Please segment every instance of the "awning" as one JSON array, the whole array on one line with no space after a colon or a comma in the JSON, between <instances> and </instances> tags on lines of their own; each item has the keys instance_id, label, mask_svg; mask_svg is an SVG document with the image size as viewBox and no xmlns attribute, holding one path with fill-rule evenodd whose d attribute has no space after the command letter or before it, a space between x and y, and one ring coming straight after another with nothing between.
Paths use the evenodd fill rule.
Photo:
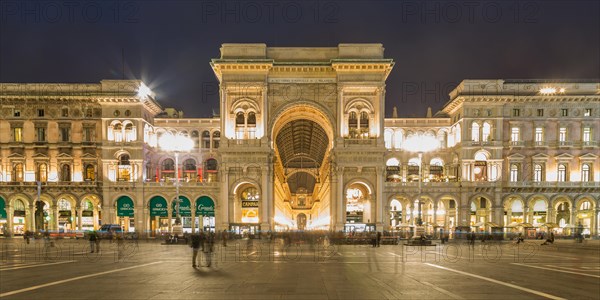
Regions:
<instances>
[{"instance_id":1,"label":"awning","mask_svg":"<svg viewBox=\"0 0 600 300\"><path fill-rule=\"evenodd\" d=\"M514 228L519 226L519 224L515 222L513 222L509 224L505 227L508 228Z\"/></svg>"},{"instance_id":2,"label":"awning","mask_svg":"<svg viewBox=\"0 0 600 300\"><path fill-rule=\"evenodd\" d=\"M5 201L1 196L0 198L0 219L6 219L7 217L7 213L5 209Z\"/></svg>"},{"instance_id":3,"label":"awning","mask_svg":"<svg viewBox=\"0 0 600 300\"><path fill-rule=\"evenodd\" d=\"M180 216L184 216L188 217L191 216L191 206L190 201L187 197L183 196L180 195L179 198L180 202L179 203L179 212ZM175 217L177 216L177 202L175 198L172 202L172 216Z\"/></svg>"},{"instance_id":4,"label":"awning","mask_svg":"<svg viewBox=\"0 0 600 300\"><path fill-rule=\"evenodd\" d=\"M486 222L486 226L497 228L501 228L500 227L498 224L490 222Z\"/></svg>"},{"instance_id":5,"label":"awning","mask_svg":"<svg viewBox=\"0 0 600 300\"><path fill-rule=\"evenodd\" d=\"M197 199L195 204L196 210L195 212L196 216L215 216L214 212L215 206L214 202L210 197L206 196L202 196Z\"/></svg>"},{"instance_id":6,"label":"awning","mask_svg":"<svg viewBox=\"0 0 600 300\"><path fill-rule=\"evenodd\" d=\"M546 223L541 226L544 226L548 228L555 228L559 227L559 225L555 223Z\"/></svg>"},{"instance_id":7,"label":"awning","mask_svg":"<svg viewBox=\"0 0 600 300\"><path fill-rule=\"evenodd\" d=\"M149 206L150 210L150 216L153 217L157 216L160 217L167 217L168 214L167 209L168 208L166 200L162 197L160 196L156 196L152 198L151 198Z\"/></svg>"},{"instance_id":8,"label":"awning","mask_svg":"<svg viewBox=\"0 0 600 300\"><path fill-rule=\"evenodd\" d=\"M477 223L471 226L474 227L479 227L484 226L485 223L484 222L481 222Z\"/></svg>"},{"instance_id":9,"label":"awning","mask_svg":"<svg viewBox=\"0 0 600 300\"><path fill-rule=\"evenodd\" d=\"M133 201L130 197L126 196L121 196L117 201L117 216L120 217L133 217L134 215L134 205Z\"/></svg>"},{"instance_id":10,"label":"awning","mask_svg":"<svg viewBox=\"0 0 600 300\"><path fill-rule=\"evenodd\" d=\"M518 224L518 226L526 228L533 228L534 226L532 224L528 223L522 223Z\"/></svg>"}]
</instances>

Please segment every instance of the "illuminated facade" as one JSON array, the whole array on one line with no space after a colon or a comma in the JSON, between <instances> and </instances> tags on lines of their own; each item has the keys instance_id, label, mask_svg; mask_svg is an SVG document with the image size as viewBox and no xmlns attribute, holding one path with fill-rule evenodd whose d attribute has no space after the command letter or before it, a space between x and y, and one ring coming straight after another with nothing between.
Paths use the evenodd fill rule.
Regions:
<instances>
[{"instance_id":1,"label":"illuminated facade","mask_svg":"<svg viewBox=\"0 0 600 300\"><path fill-rule=\"evenodd\" d=\"M450 101L437 114L423 118L384 118L385 81L393 66L393 60L385 58L381 44L344 44L329 48L280 48L257 44L223 44L220 57L210 63L220 83L220 117L208 118L182 118L182 112L161 108L151 91L140 81L106 80L98 84L0 84L0 224L3 232L21 233L33 229L69 230L97 228L99 224L120 223L128 230L148 233L171 232L174 217L176 192L175 178L180 177L180 210L184 231L194 231L200 228L253 233L259 230L314 229L348 230L387 230L411 237L417 226L432 234L462 230L521 232L530 235L551 230L558 234L598 234L600 211L600 161L598 157L600 134L600 82L465 80L450 94ZM194 149L179 155L179 168L175 168L174 156L158 147L158 138L165 132L186 135L194 141ZM420 155L406 150L407 142L418 137L435 138L441 147ZM38 201L37 181L41 182Z\"/></svg>"}]
</instances>

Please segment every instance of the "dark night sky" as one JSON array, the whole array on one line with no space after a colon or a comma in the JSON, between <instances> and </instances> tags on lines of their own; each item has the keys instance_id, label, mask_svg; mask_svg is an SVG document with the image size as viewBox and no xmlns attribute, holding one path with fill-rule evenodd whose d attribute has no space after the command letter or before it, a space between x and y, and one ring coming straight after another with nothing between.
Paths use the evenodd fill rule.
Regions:
<instances>
[{"instance_id":1,"label":"dark night sky","mask_svg":"<svg viewBox=\"0 0 600 300\"><path fill-rule=\"evenodd\" d=\"M600 2L596 1L400 1L326 1L191 1L22 1L0 0L0 82L98 82L103 79L120 79L122 75L121 48L125 49L126 77L142 79L154 90L162 106L183 109L186 117L207 117L218 110L217 81L209 65L210 58L218 58L221 43L265 43L270 46L335 46L339 43L383 43L386 56L395 60L396 65L387 82L387 115L391 116L391 106L398 106L400 116L424 116L427 106L432 106L435 113L448 99L447 93L462 79L520 79L541 78L600 79Z\"/></svg>"}]
</instances>

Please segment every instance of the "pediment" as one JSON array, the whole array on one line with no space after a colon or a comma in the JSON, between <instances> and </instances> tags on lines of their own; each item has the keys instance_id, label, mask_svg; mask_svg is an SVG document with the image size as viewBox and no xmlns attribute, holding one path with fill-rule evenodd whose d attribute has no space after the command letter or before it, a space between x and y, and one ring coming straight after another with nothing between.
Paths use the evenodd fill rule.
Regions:
<instances>
[{"instance_id":1,"label":"pediment","mask_svg":"<svg viewBox=\"0 0 600 300\"><path fill-rule=\"evenodd\" d=\"M57 155L57 159L73 159L73 157L69 154L65 153L61 153Z\"/></svg>"},{"instance_id":2,"label":"pediment","mask_svg":"<svg viewBox=\"0 0 600 300\"><path fill-rule=\"evenodd\" d=\"M12 153L7 157L10 159L25 159L24 155L23 155L20 153Z\"/></svg>"},{"instance_id":3,"label":"pediment","mask_svg":"<svg viewBox=\"0 0 600 300\"><path fill-rule=\"evenodd\" d=\"M522 160L526 157L525 156L519 153L514 153L516 154L509 155L507 158L511 160Z\"/></svg>"},{"instance_id":4,"label":"pediment","mask_svg":"<svg viewBox=\"0 0 600 300\"><path fill-rule=\"evenodd\" d=\"M591 153L587 153L578 157L580 158L578 159L583 160L595 160L599 157L598 156Z\"/></svg>"},{"instance_id":5,"label":"pediment","mask_svg":"<svg viewBox=\"0 0 600 300\"><path fill-rule=\"evenodd\" d=\"M97 157L96 155L89 153L85 153L80 157L83 159L96 159Z\"/></svg>"},{"instance_id":6,"label":"pediment","mask_svg":"<svg viewBox=\"0 0 600 300\"><path fill-rule=\"evenodd\" d=\"M49 159L49 156L43 153L38 152L36 153L32 156L35 159Z\"/></svg>"},{"instance_id":7,"label":"pediment","mask_svg":"<svg viewBox=\"0 0 600 300\"><path fill-rule=\"evenodd\" d=\"M550 158L550 156L546 154L542 153L539 153L532 156L533 161L534 160L546 160Z\"/></svg>"},{"instance_id":8,"label":"pediment","mask_svg":"<svg viewBox=\"0 0 600 300\"><path fill-rule=\"evenodd\" d=\"M561 154L560 154L556 156L555 157L556 160L570 160L574 158L574 156L567 153L563 153Z\"/></svg>"}]
</instances>

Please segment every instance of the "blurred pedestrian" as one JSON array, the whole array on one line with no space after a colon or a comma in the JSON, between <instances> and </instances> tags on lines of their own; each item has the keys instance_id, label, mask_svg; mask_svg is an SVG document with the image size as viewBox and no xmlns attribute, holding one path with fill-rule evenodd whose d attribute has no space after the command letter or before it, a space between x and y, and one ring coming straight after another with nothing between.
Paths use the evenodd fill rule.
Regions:
<instances>
[{"instance_id":1,"label":"blurred pedestrian","mask_svg":"<svg viewBox=\"0 0 600 300\"><path fill-rule=\"evenodd\" d=\"M198 253L200 249L201 245L201 238L199 234L193 234L191 237L191 245L190 245L192 249L192 267L195 268L197 267L196 261Z\"/></svg>"},{"instance_id":2,"label":"blurred pedestrian","mask_svg":"<svg viewBox=\"0 0 600 300\"><path fill-rule=\"evenodd\" d=\"M211 262L214 242L214 233L212 232L208 232L205 236L203 251L205 257L206 263L206 267L210 267L211 266Z\"/></svg>"},{"instance_id":3,"label":"blurred pedestrian","mask_svg":"<svg viewBox=\"0 0 600 300\"><path fill-rule=\"evenodd\" d=\"M94 249L97 247L99 248L99 246L97 246L97 243L98 238L95 232L93 230L89 235L89 242L91 253L94 253Z\"/></svg>"},{"instance_id":4,"label":"blurred pedestrian","mask_svg":"<svg viewBox=\"0 0 600 300\"><path fill-rule=\"evenodd\" d=\"M228 232L225 228L222 233L222 243L223 247L226 247L227 245L228 236Z\"/></svg>"},{"instance_id":5,"label":"blurred pedestrian","mask_svg":"<svg viewBox=\"0 0 600 300\"><path fill-rule=\"evenodd\" d=\"M376 247L380 247L381 239L381 235L382 235L380 231L379 230L376 234Z\"/></svg>"}]
</instances>

